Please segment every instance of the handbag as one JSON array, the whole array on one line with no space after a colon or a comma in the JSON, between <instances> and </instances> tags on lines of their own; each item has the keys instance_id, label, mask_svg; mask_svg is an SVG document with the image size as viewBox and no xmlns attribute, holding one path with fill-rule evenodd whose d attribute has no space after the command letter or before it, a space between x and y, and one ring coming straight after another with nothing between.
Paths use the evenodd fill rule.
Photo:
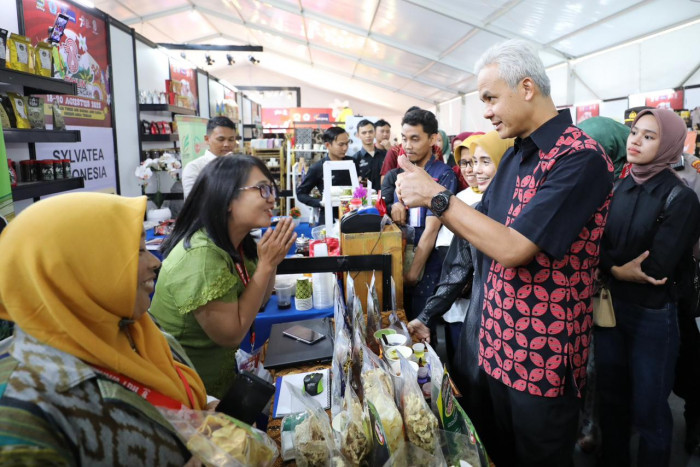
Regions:
<instances>
[{"instance_id":1,"label":"handbag","mask_svg":"<svg viewBox=\"0 0 700 467\"><path fill-rule=\"evenodd\" d=\"M607 286L601 286L598 294L593 296L592 300L593 310L593 321L596 326L603 327L616 327L616 321L611 294Z\"/></svg>"}]
</instances>

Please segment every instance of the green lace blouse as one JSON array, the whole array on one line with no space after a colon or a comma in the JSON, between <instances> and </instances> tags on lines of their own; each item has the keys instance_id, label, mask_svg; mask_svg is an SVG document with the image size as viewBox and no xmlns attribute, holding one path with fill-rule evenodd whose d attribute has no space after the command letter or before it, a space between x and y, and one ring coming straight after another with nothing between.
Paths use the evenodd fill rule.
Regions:
<instances>
[{"instance_id":1,"label":"green lace blouse","mask_svg":"<svg viewBox=\"0 0 700 467\"><path fill-rule=\"evenodd\" d=\"M203 381L209 395L221 398L235 378L235 348L222 347L213 342L198 323L192 312L210 301L236 302L244 290L244 286L237 273L234 262L228 253L216 246L204 231L200 230L193 235L190 242L190 248L185 249L182 241L176 245L162 264L150 310L164 330L174 336L183 347ZM250 277L255 273L256 262L245 259L245 264Z\"/></svg>"}]
</instances>

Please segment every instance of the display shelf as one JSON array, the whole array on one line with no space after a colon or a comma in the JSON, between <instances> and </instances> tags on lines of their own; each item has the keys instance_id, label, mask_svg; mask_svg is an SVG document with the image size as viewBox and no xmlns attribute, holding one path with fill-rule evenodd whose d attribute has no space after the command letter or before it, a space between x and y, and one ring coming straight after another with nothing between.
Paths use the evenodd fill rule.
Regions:
<instances>
[{"instance_id":1,"label":"display shelf","mask_svg":"<svg viewBox=\"0 0 700 467\"><path fill-rule=\"evenodd\" d=\"M83 177L76 177L49 181L43 181L20 183L15 187L12 188L12 195L14 201L36 198L43 196L70 190L84 188L84 181Z\"/></svg>"},{"instance_id":2,"label":"display shelf","mask_svg":"<svg viewBox=\"0 0 700 467\"><path fill-rule=\"evenodd\" d=\"M139 111L162 112L169 112L174 114L187 115L196 115L196 111L192 109L166 104L139 104Z\"/></svg>"},{"instance_id":3,"label":"display shelf","mask_svg":"<svg viewBox=\"0 0 700 467\"><path fill-rule=\"evenodd\" d=\"M79 130L51 130L29 129L3 129L5 143L33 143L56 142L68 143L81 141L81 134Z\"/></svg>"},{"instance_id":4,"label":"display shelf","mask_svg":"<svg viewBox=\"0 0 700 467\"><path fill-rule=\"evenodd\" d=\"M77 84L61 80L4 68L0 68L0 83L25 87L24 88L26 94L64 94L73 95L77 94Z\"/></svg>"},{"instance_id":5,"label":"display shelf","mask_svg":"<svg viewBox=\"0 0 700 467\"><path fill-rule=\"evenodd\" d=\"M326 150L301 150L293 149L289 152L294 153L323 153L327 154L329 152Z\"/></svg>"},{"instance_id":6,"label":"display shelf","mask_svg":"<svg viewBox=\"0 0 700 467\"><path fill-rule=\"evenodd\" d=\"M178 133L172 133L170 134L149 134L141 136L142 141L147 142L173 142L178 141L179 137Z\"/></svg>"}]
</instances>

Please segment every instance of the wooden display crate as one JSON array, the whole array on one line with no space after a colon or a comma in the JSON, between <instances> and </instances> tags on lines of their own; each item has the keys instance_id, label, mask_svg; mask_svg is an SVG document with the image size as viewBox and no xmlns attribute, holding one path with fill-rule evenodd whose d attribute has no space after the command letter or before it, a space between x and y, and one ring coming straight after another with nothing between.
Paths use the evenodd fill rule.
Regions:
<instances>
[{"instance_id":1,"label":"wooden display crate","mask_svg":"<svg viewBox=\"0 0 700 467\"><path fill-rule=\"evenodd\" d=\"M341 234L341 251L343 255L392 254L392 275L396 288L397 307L403 310L403 252L401 231L396 225L392 224L386 226L381 234L377 232L349 234ZM360 299L365 313L367 309L367 289L373 276L371 271L349 273L353 275L356 293ZM384 309L383 302L382 271L376 271L375 282L381 307ZM347 280L347 272L343 276Z\"/></svg>"}]
</instances>

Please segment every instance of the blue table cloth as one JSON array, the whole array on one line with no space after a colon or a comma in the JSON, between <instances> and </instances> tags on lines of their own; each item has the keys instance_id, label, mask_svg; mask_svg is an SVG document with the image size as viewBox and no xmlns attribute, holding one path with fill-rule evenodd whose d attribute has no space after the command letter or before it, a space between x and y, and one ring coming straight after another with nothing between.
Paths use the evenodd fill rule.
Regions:
<instances>
[{"instance_id":1,"label":"blue table cloth","mask_svg":"<svg viewBox=\"0 0 700 467\"><path fill-rule=\"evenodd\" d=\"M269 337L272 324L320 318L333 316L333 307L318 309L313 308L303 311L297 310L295 304L295 297L292 301L292 307L284 309L278 309L277 295L273 294L263 310L255 318L254 327L256 335L255 340L255 349L262 347ZM250 330L243 339L241 343L240 348L247 352L251 352L250 339Z\"/></svg>"}]
</instances>

